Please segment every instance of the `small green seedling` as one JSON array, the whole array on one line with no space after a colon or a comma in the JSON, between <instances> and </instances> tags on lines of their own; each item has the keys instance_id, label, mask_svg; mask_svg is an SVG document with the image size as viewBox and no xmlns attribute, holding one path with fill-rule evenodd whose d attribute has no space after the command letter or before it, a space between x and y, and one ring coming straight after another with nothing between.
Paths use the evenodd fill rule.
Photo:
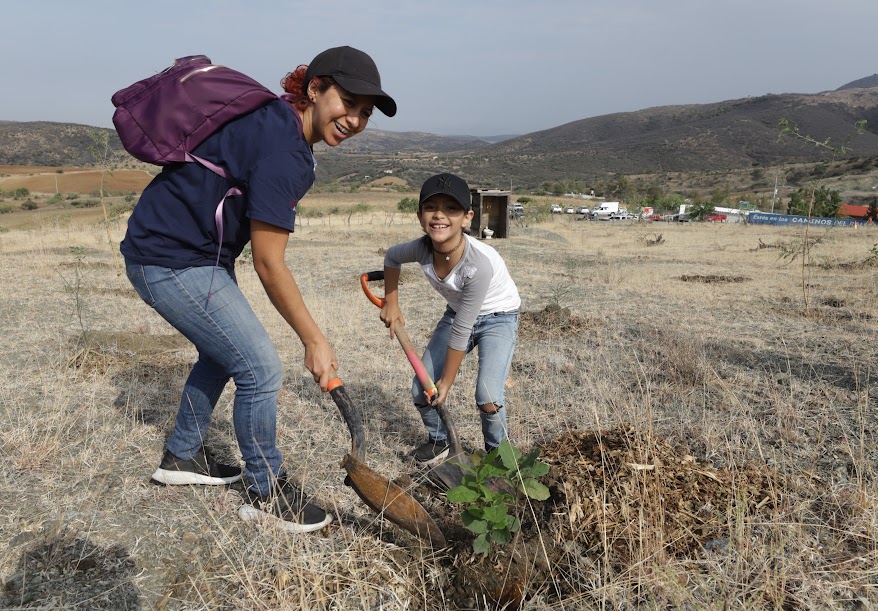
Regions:
<instances>
[{"instance_id":1,"label":"small green seedling","mask_svg":"<svg viewBox=\"0 0 878 611\"><path fill-rule=\"evenodd\" d=\"M448 491L447 498L454 503L467 505L461 514L463 525L477 536L473 543L475 553L488 555L492 543L508 544L521 525L519 518L508 511L515 506L515 489L533 500L546 500L550 494L548 488L536 479L549 471L548 465L537 460L540 450L536 448L524 456L505 439L498 448L485 455L477 453L471 457L473 466L461 465L465 473L461 485Z\"/></svg>"}]
</instances>

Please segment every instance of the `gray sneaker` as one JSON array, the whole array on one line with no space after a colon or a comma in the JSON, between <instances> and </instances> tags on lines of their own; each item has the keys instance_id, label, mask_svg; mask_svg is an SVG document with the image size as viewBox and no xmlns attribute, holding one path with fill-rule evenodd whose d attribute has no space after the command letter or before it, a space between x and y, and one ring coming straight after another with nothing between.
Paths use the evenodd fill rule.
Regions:
<instances>
[{"instance_id":1,"label":"gray sneaker","mask_svg":"<svg viewBox=\"0 0 878 611\"><path fill-rule=\"evenodd\" d=\"M332 521L332 516L316 505L310 502L305 494L294 484L282 476L277 479L273 493L264 497L257 494L248 487L244 493L244 504L238 509L239 517L246 522L261 522L289 532L306 533L322 529Z\"/></svg>"},{"instance_id":2,"label":"gray sneaker","mask_svg":"<svg viewBox=\"0 0 878 611\"><path fill-rule=\"evenodd\" d=\"M242 480L242 470L239 466L226 465L216 461L207 448L201 448L191 460L181 460L166 449L159 467L151 477L152 481L166 485L226 485Z\"/></svg>"},{"instance_id":3,"label":"gray sneaker","mask_svg":"<svg viewBox=\"0 0 878 611\"><path fill-rule=\"evenodd\" d=\"M414 458L417 462L426 466L434 466L440 463L449 456L450 448L447 440L438 440L430 439L428 442L418 447L414 452Z\"/></svg>"}]
</instances>

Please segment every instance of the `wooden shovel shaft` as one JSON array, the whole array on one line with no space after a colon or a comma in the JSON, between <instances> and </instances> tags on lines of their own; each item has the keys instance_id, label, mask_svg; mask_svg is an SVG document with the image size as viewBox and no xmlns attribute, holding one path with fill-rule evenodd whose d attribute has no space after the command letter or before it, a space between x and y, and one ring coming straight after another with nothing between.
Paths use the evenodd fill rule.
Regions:
<instances>
[{"instance_id":1,"label":"wooden shovel shaft","mask_svg":"<svg viewBox=\"0 0 878 611\"><path fill-rule=\"evenodd\" d=\"M362 462L365 458L365 434L362 419L358 411L354 406L348 395L342 382L339 378L335 378L329 381L328 389L330 394L340 411L350 433L352 446L351 455Z\"/></svg>"},{"instance_id":2,"label":"wooden shovel shaft","mask_svg":"<svg viewBox=\"0 0 878 611\"><path fill-rule=\"evenodd\" d=\"M403 324L398 320L394 330L396 337L412 367L418 380L424 388L430 401L439 393L434 382L428 373L417 353ZM437 410L447 432L451 455L456 456L461 453L461 447L455 424L443 402L442 403L434 406ZM384 271L373 271L360 274L361 286L368 299L379 308L384 306L385 299L375 296L368 287L369 282L384 280Z\"/></svg>"}]
</instances>

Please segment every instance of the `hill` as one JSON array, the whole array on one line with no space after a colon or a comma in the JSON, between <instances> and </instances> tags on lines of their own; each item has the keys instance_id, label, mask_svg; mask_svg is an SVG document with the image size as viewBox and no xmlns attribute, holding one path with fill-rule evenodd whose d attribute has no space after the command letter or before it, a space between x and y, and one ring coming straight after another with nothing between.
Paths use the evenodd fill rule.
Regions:
<instances>
[{"instance_id":1,"label":"hill","mask_svg":"<svg viewBox=\"0 0 878 611\"><path fill-rule=\"evenodd\" d=\"M773 94L706 104L666 106L589 118L494 143L471 136L442 136L421 132L397 132L369 129L336 149L317 146L318 183L340 182L351 187L381 176L396 175L414 185L431 172L442 170L456 171L479 184L535 188L547 181L574 179L588 182L618 174L628 175L676 172L723 172L788 163L814 163L828 160L827 149L792 138L779 138L778 120L787 119L809 137L836 147L845 144L854 133L857 121L867 120L866 130L851 141L848 150L836 153L839 158L878 157L878 87L852 87L873 82L878 75L855 81L835 91L812 94ZM0 122L0 164L43 165L81 165L90 163L88 126L44 122L30 123ZM111 147L120 148L115 133L111 131Z\"/></svg>"},{"instance_id":2,"label":"hill","mask_svg":"<svg viewBox=\"0 0 878 611\"><path fill-rule=\"evenodd\" d=\"M869 88L878 87L878 74L874 74L871 76L853 81L838 88L837 91L841 91L847 89Z\"/></svg>"},{"instance_id":3,"label":"hill","mask_svg":"<svg viewBox=\"0 0 878 611\"><path fill-rule=\"evenodd\" d=\"M814 95L784 94L741 99L709 104L668 106L608 115L581 120L493 145L480 152L496 159L505 159L508 165L526 167L526 161L554 168L566 175L593 175L610 172L628 174L652 172L729 170L757 165L771 165L782 162L820 160L826 155L821 151L789 139L778 140L777 122L783 117L797 124L801 132L822 141L829 137L831 143L839 145L853 132L857 121L867 119L867 131L857 138L851 154L869 156L878 154L878 89L856 89Z\"/></svg>"},{"instance_id":4,"label":"hill","mask_svg":"<svg viewBox=\"0 0 878 611\"><path fill-rule=\"evenodd\" d=\"M90 135L94 131L109 131L116 149L122 149L114 131L77 124L49 122L22 122L0 121L0 165L71 166L79 167L93 163L94 159L87 149L94 143Z\"/></svg>"},{"instance_id":5,"label":"hill","mask_svg":"<svg viewBox=\"0 0 878 611\"><path fill-rule=\"evenodd\" d=\"M425 132L396 132L373 129L366 129L365 131L341 145L344 152L353 154L366 153L382 153L386 154L401 153L409 154L420 153L444 153L474 150L490 146L490 142L471 136L441 136ZM318 153L333 150L321 142L314 148Z\"/></svg>"}]
</instances>

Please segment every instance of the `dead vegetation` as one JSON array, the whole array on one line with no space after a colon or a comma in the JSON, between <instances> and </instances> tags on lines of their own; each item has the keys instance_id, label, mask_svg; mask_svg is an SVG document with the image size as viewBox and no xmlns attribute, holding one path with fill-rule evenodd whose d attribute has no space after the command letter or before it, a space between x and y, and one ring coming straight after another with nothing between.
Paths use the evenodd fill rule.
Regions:
<instances>
[{"instance_id":1,"label":"dead vegetation","mask_svg":"<svg viewBox=\"0 0 878 611\"><path fill-rule=\"evenodd\" d=\"M743 276L733 276L717 275L713 274L709 275L701 275L697 274L689 275L685 274L679 277L682 282L697 282L709 284L714 283L742 283L751 279Z\"/></svg>"},{"instance_id":2,"label":"dead vegetation","mask_svg":"<svg viewBox=\"0 0 878 611\"><path fill-rule=\"evenodd\" d=\"M645 244L648 246L653 246L661 244L664 242L663 234L653 234L645 239Z\"/></svg>"},{"instance_id":3,"label":"dead vegetation","mask_svg":"<svg viewBox=\"0 0 878 611\"><path fill-rule=\"evenodd\" d=\"M713 608L857 609L878 606L878 387L875 383L878 295L870 269L810 266L804 288L800 270L749 244L800 240L792 229L738 225L667 227L661 249L649 248L630 226L549 219L538 228L519 228L508 240L494 240L524 296L519 339L507 390L511 441L522 450L538 447L549 464L550 501L517 504L523 527L514 542L485 558L476 555L453 507L405 457L424 435L409 395L411 370L358 287L359 273L381 268L381 248L420 234L415 222L363 214L349 225L318 218L296 232L286 256L312 312L336 348L347 389L364 412L369 465L408 489L441 525L450 547L435 551L371 513L344 483L339 461L351 441L335 409L303 370L301 348L268 302L251 267L239 265L238 280L275 341L286 371L279 407L278 437L290 473L335 514L335 523L317 535L297 536L248 526L235 517L241 490L163 488L147 483L173 424L180 390L196 351L118 282L102 225L72 221L0 234L0 318L5 332L0 339L0 451L9 469L0 484L0 579L2 608L301 609L472 609ZM422 348L445 305L414 269L399 288L411 337ZM472 401L475 355L467 358L449 399L465 447L478 447L482 434ZM827 263L867 259L878 237L874 232L836 232L815 247ZM222 457L237 459L229 384L218 404L206 442ZM125 225L112 225L117 243Z\"/></svg>"}]
</instances>

